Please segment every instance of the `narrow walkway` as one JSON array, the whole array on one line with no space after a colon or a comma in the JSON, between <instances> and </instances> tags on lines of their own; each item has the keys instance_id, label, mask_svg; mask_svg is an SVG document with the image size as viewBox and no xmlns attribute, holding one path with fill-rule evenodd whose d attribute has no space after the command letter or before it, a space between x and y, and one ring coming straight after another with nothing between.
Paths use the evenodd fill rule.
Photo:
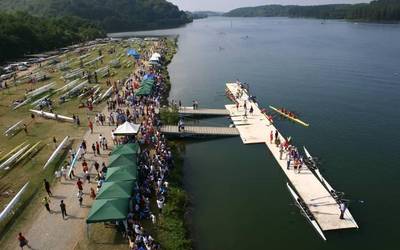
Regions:
<instances>
[{"instance_id":1,"label":"narrow walkway","mask_svg":"<svg viewBox=\"0 0 400 250\"><path fill-rule=\"evenodd\" d=\"M111 131L113 127L109 126L96 126L95 124L93 135L88 130L82 139L86 139L88 152L86 153L85 158L88 164L91 175L91 184L89 184L83 179L82 164L82 160L76 164L75 173L77 177L72 180L65 180L62 178L61 182L52 186L51 190L53 194L51 198L50 208L54 211L51 215L45 209L44 205L40 207L41 211L37 215L28 228L23 232L28 240L33 249L55 249L59 250L68 249L73 249L79 241L86 237L86 218L93 200L89 196L91 186L96 190L96 185L94 179L97 173L92 165L96 160L101 166L102 162L108 163L108 155L113 146L111 136ZM109 150L100 150L101 155L94 156L91 147L92 144L99 140L100 133L107 138ZM78 190L76 183L79 176L84 183L83 188L84 193L83 202L84 207L80 208L77 196ZM67 219L63 221L59 204L62 199L66 205L67 214L69 215ZM20 249L16 239L15 244L15 249Z\"/></svg>"},{"instance_id":2,"label":"narrow walkway","mask_svg":"<svg viewBox=\"0 0 400 250\"><path fill-rule=\"evenodd\" d=\"M193 107L181 107L180 109L179 107L178 113L182 115L195 116L195 115L200 116L228 116L229 114L229 112L225 109L209 109L207 108L193 109Z\"/></svg>"},{"instance_id":3,"label":"narrow walkway","mask_svg":"<svg viewBox=\"0 0 400 250\"><path fill-rule=\"evenodd\" d=\"M160 128L161 132L167 135L174 135L182 137L208 136L238 136L239 134L238 130L236 128L222 127L217 127L195 126L185 126L185 128L182 132L178 130L178 126L170 125L165 125Z\"/></svg>"}]
</instances>

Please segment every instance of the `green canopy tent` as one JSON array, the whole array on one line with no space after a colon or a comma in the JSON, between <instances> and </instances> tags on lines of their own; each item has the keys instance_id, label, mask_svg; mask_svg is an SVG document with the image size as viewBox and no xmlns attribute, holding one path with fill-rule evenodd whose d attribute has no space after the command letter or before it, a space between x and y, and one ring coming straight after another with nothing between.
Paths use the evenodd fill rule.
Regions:
<instances>
[{"instance_id":1,"label":"green canopy tent","mask_svg":"<svg viewBox=\"0 0 400 250\"><path fill-rule=\"evenodd\" d=\"M127 167L114 167L109 169L108 169L106 174L105 183L109 182L122 181L129 181L136 180L137 176L137 170L135 166L135 168Z\"/></svg>"},{"instance_id":2,"label":"green canopy tent","mask_svg":"<svg viewBox=\"0 0 400 250\"><path fill-rule=\"evenodd\" d=\"M129 143L127 144L119 145L114 148L111 154L112 155L116 155L131 154L135 154L140 153L140 148L138 143Z\"/></svg>"},{"instance_id":3,"label":"green canopy tent","mask_svg":"<svg viewBox=\"0 0 400 250\"><path fill-rule=\"evenodd\" d=\"M135 182L133 181L119 181L117 182L104 182L96 197L97 200L104 199L109 199L126 198L130 198L132 195Z\"/></svg>"},{"instance_id":4,"label":"green canopy tent","mask_svg":"<svg viewBox=\"0 0 400 250\"><path fill-rule=\"evenodd\" d=\"M118 167L125 166L131 167L135 167L137 166L136 161L137 163L137 155L129 155L123 154L125 155L112 155L109 157L109 161L108 168Z\"/></svg>"},{"instance_id":5,"label":"green canopy tent","mask_svg":"<svg viewBox=\"0 0 400 250\"><path fill-rule=\"evenodd\" d=\"M125 220L128 214L129 208L129 198L123 198L121 199L105 199L97 200L93 203L86 221L87 224L104 222L115 221L120 221Z\"/></svg>"}]
</instances>

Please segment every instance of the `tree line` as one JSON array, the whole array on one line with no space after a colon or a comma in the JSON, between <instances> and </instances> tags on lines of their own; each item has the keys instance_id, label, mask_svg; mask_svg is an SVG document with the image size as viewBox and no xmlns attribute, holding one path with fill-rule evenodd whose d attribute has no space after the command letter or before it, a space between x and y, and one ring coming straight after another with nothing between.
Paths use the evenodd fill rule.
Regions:
<instances>
[{"instance_id":1,"label":"tree line","mask_svg":"<svg viewBox=\"0 0 400 250\"><path fill-rule=\"evenodd\" d=\"M301 6L289 5L285 6L279 5L269 5L254 7L241 8L233 10L225 14L226 16L239 17L249 17L262 16L269 17L276 16L299 17L305 17L327 19L346 19L353 20L376 21L400 21L400 0L377 0L371 2L368 4L337 4L308 6Z\"/></svg>"},{"instance_id":2,"label":"tree line","mask_svg":"<svg viewBox=\"0 0 400 250\"><path fill-rule=\"evenodd\" d=\"M33 16L24 12L4 13L0 13L0 62L20 57L26 54L35 53L54 49L105 36L105 32L96 25L77 17L66 16L62 17L52 17L46 18Z\"/></svg>"},{"instance_id":3,"label":"tree line","mask_svg":"<svg viewBox=\"0 0 400 250\"><path fill-rule=\"evenodd\" d=\"M116 32L142 30L175 27L192 21L191 17L170 2L163 0L28 0L0 0L0 8L9 11L19 10L28 12L33 15L42 16L76 16L84 19L89 20L105 29L108 32Z\"/></svg>"}]
</instances>

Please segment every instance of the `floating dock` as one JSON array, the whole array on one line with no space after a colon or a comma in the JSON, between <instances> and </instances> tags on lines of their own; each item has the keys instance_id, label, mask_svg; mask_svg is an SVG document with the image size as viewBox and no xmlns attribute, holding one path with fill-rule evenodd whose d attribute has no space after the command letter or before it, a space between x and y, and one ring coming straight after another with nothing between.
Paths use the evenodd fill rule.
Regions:
<instances>
[{"instance_id":1,"label":"floating dock","mask_svg":"<svg viewBox=\"0 0 400 250\"><path fill-rule=\"evenodd\" d=\"M241 138L244 144L255 143L261 143L265 144L272 154L296 191L305 204L312 215L313 215L319 226L324 231L351 228L358 228L358 226L348 209L345 210L344 219L340 219L340 210L338 202L334 199L332 195L325 187L314 173L310 171L306 165L303 165L299 174L291 166L288 171L287 166L286 154L285 152L280 160L280 156L279 147L269 141L269 136L271 132L275 135L276 128L268 119L266 115L262 113L257 103L250 101L247 91L243 91L238 83L227 83L226 87L234 97L234 100L240 105L226 105L226 108L229 112L233 122L240 134ZM285 141L284 137L279 133L280 140ZM249 112L250 107L253 107L253 112L251 115ZM246 101L247 111L243 107ZM237 97L238 91L243 93Z\"/></svg>"},{"instance_id":2,"label":"floating dock","mask_svg":"<svg viewBox=\"0 0 400 250\"><path fill-rule=\"evenodd\" d=\"M178 126L170 125L164 125L163 127L162 125L160 131L166 135L182 137L198 137L211 136L216 137L216 136L220 137L227 136L237 136L239 135L239 131L235 128L223 127L219 127L197 126L185 126L185 129L180 131L178 130Z\"/></svg>"},{"instance_id":3,"label":"floating dock","mask_svg":"<svg viewBox=\"0 0 400 250\"><path fill-rule=\"evenodd\" d=\"M180 107L178 111L179 114L189 116L229 116L229 111L225 109L211 109L205 108L197 109L193 109L193 107Z\"/></svg>"}]
</instances>

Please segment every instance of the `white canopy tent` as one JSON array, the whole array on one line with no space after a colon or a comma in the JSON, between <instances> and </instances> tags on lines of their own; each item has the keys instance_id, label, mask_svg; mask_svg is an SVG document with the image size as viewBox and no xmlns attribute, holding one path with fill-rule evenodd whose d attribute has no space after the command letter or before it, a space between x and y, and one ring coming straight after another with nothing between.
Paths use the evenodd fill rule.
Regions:
<instances>
[{"instance_id":1,"label":"white canopy tent","mask_svg":"<svg viewBox=\"0 0 400 250\"><path fill-rule=\"evenodd\" d=\"M153 53L149 61L157 61L158 62L161 56L159 53Z\"/></svg>"},{"instance_id":2,"label":"white canopy tent","mask_svg":"<svg viewBox=\"0 0 400 250\"><path fill-rule=\"evenodd\" d=\"M138 133L140 126L140 124L134 124L127 121L123 124L117 127L113 134L117 136L120 135L133 135Z\"/></svg>"}]
</instances>

